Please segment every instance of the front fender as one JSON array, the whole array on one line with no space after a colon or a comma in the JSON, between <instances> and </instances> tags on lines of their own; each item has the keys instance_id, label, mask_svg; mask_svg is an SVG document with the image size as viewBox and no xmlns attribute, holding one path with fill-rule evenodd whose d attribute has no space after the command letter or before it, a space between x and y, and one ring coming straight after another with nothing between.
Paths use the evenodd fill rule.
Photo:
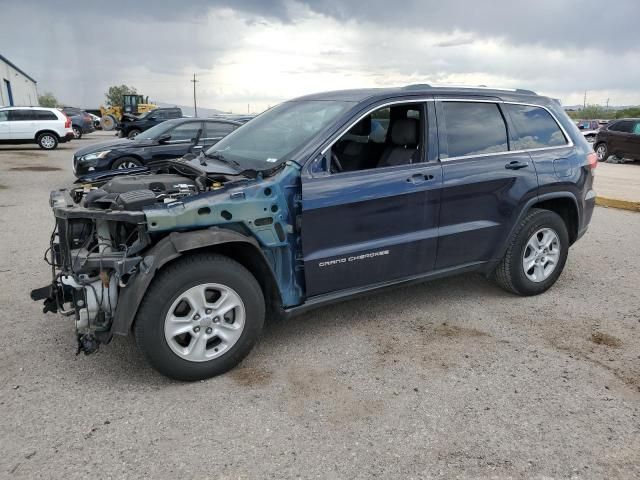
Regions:
<instances>
[{"instance_id":1,"label":"front fender","mask_svg":"<svg viewBox=\"0 0 640 480\"><path fill-rule=\"evenodd\" d=\"M139 266L138 272L131 276L126 287L120 289L120 295L112 326L112 334L127 336L130 331L131 326L146 292L156 274L164 265L188 252L202 248L229 243L243 243L251 245L263 258L267 266L268 263L255 239L230 230L216 227L188 232L173 232L160 241L146 253Z\"/></svg>"}]
</instances>

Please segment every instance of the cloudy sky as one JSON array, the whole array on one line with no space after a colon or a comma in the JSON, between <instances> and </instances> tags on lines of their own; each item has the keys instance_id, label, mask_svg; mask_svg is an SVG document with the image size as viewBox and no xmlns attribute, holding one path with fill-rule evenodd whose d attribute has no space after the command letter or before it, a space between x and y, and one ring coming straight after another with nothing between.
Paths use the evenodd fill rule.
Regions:
<instances>
[{"instance_id":1,"label":"cloudy sky","mask_svg":"<svg viewBox=\"0 0 640 480\"><path fill-rule=\"evenodd\" d=\"M238 112L257 111L297 95L332 89L404 85L410 83L464 84L527 88L561 99L564 104L581 104L586 90L588 103L620 105L640 104L640 2L636 0L534 0L465 1L461 0L349 1L327 0L183 0L129 1L0 0L3 21L0 30L0 52L39 81L39 92L51 91L64 103L93 109L102 102L109 85L128 83L155 101L188 105L192 103L192 74L197 73L199 105Z\"/></svg>"}]
</instances>

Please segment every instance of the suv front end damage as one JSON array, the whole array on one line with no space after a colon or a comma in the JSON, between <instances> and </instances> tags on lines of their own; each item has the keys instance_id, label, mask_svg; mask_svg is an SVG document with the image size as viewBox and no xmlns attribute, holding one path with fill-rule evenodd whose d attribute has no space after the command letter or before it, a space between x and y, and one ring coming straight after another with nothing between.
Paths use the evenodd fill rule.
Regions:
<instances>
[{"instance_id":1,"label":"suv front end damage","mask_svg":"<svg viewBox=\"0 0 640 480\"><path fill-rule=\"evenodd\" d=\"M45 259L51 267L52 285L32 291L33 300L44 300L44 311L75 317L79 353L91 354L97 350L100 344L109 342L114 334L129 335L138 308L157 271L166 263L189 252L222 244L245 245L256 253L252 258L269 277L274 290L274 304L298 305L302 298L302 274L295 269L296 255L295 213L289 203L288 192L298 184L299 168L289 164L275 176L264 179L260 174L254 178L217 176L213 178L186 174L178 163L179 169L165 168L135 175L116 175L70 189L51 192L50 203L56 222Z\"/></svg>"}]
</instances>

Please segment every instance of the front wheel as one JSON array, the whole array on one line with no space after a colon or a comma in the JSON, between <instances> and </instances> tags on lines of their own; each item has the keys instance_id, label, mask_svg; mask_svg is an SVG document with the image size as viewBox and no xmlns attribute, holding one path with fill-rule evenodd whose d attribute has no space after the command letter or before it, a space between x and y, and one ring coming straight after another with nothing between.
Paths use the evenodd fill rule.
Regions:
<instances>
[{"instance_id":1,"label":"front wheel","mask_svg":"<svg viewBox=\"0 0 640 480\"><path fill-rule=\"evenodd\" d=\"M532 209L518 225L503 258L494 272L494 277L499 286L510 292L525 296L540 294L547 290L556 282L562 271L566 262L569 245L569 238L566 225L561 217L553 211L538 209Z\"/></svg>"},{"instance_id":2,"label":"front wheel","mask_svg":"<svg viewBox=\"0 0 640 480\"><path fill-rule=\"evenodd\" d=\"M115 160L112 165L111 170L125 169L129 169L143 166L142 162L136 158L130 157L122 157Z\"/></svg>"},{"instance_id":3,"label":"front wheel","mask_svg":"<svg viewBox=\"0 0 640 480\"><path fill-rule=\"evenodd\" d=\"M82 130L80 127L74 126L72 128L75 140L76 139L81 139L82 135Z\"/></svg>"},{"instance_id":4,"label":"front wheel","mask_svg":"<svg viewBox=\"0 0 640 480\"><path fill-rule=\"evenodd\" d=\"M130 139L135 139L138 135L140 132L141 134L140 130L134 129L132 129L129 133L127 137Z\"/></svg>"},{"instance_id":5,"label":"front wheel","mask_svg":"<svg viewBox=\"0 0 640 480\"><path fill-rule=\"evenodd\" d=\"M213 254L201 254L182 258L161 271L151 285L137 314L134 331L137 344L153 367L161 373L177 380L194 381L219 375L234 367L250 352L263 327L265 312L264 296L258 283L248 270L230 258Z\"/></svg>"}]
</instances>

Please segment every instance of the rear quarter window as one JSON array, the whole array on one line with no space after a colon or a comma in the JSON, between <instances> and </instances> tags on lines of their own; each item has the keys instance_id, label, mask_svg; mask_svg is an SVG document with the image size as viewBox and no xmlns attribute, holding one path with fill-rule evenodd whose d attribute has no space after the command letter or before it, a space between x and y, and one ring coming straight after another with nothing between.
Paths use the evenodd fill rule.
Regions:
<instances>
[{"instance_id":1,"label":"rear quarter window","mask_svg":"<svg viewBox=\"0 0 640 480\"><path fill-rule=\"evenodd\" d=\"M555 120L548 111L540 107L524 105L504 104L503 106L508 113L512 121L516 131L514 133L513 149L518 150L562 146L568 143L561 129Z\"/></svg>"},{"instance_id":2,"label":"rear quarter window","mask_svg":"<svg viewBox=\"0 0 640 480\"><path fill-rule=\"evenodd\" d=\"M42 110L38 110L34 111L35 118L38 120L58 120L58 118L54 112Z\"/></svg>"},{"instance_id":3,"label":"rear quarter window","mask_svg":"<svg viewBox=\"0 0 640 480\"><path fill-rule=\"evenodd\" d=\"M503 152L508 151L507 128L497 103L471 102L449 102L443 101L442 108L445 118L448 157L471 156Z\"/></svg>"}]
</instances>

